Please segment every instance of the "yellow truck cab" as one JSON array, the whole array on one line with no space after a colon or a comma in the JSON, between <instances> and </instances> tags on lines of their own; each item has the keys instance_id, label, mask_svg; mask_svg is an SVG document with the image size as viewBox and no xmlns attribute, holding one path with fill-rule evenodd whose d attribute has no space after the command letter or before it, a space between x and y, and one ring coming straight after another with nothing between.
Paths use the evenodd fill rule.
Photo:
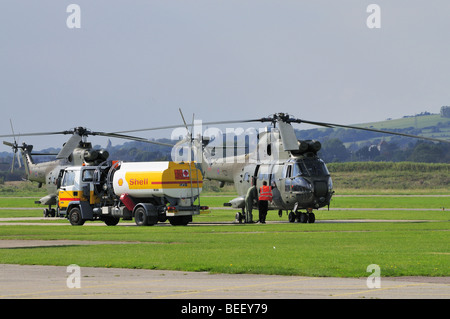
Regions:
<instances>
[{"instance_id":1,"label":"yellow truck cab","mask_svg":"<svg viewBox=\"0 0 450 319\"><path fill-rule=\"evenodd\" d=\"M70 167L65 170L59 191L58 202L60 210L66 210L71 202L76 201L86 201L92 204L99 203L99 198L94 194L93 183L95 167L85 166L79 167Z\"/></svg>"}]
</instances>

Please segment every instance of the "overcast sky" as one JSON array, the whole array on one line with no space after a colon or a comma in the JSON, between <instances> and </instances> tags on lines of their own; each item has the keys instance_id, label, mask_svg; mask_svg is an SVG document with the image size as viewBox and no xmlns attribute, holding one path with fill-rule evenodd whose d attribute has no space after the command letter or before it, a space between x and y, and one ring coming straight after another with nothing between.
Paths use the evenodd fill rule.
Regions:
<instances>
[{"instance_id":1,"label":"overcast sky","mask_svg":"<svg viewBox=\"0 0 450 319\"><path fill-rule=\"evenodd\" d=\"M129 1L105 0L42 0L36 1L0 0L0 135L10 133L9 118L13 121L16 132L23 133L71 129L76 126L84 126L96 131L109 132L182 123L177 108L182 109L189 122L194 112L197 119L209 121L258 118L282 111L307 120L347 124L370 122L428 111L438 113L441 106L450 104L449 76L450 72L450 0L421 1L405 0L342 0L235 0L133 0ZM69 28L67 7L72 3L80 5L80 28ZM373 3L379 5L381 28L369 28L367 7ZM21 138L38 147L61 145L46 145L42 137ZM162 137L154 132L138 134L144 137ZM96 138L94 142L105 145L107 140ZM60 137L56 143L62 144L68 137ZM0 151L9 150L2 144Z\"/></svg>"}]
</instances>

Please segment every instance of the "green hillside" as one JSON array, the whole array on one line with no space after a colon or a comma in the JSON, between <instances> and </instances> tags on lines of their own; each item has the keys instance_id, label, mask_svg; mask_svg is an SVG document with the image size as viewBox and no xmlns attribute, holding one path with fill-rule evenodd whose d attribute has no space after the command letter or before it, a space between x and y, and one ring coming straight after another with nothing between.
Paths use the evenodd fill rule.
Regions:
<instances>
[{"instance_id":1,"label":"green hillside","mask_svg":"<svg viewBox=\"0 0 450 319\"><path fill-rule=\"evenodd\" d=\"M424 115L420 114L415 116L408 116L398 119L391 119L383 121L358 124L352 124L355 126L370 128L422 136L439 138L446 140L450 140L450 118L441 116L440 114L434 114ZM392 141L400 145L405 145L412 142L415 144L416 140L410 138L406 138L385 134L339 128L320 128L314 129L297 131L297 136L302 139L314 139L322 141L332 138L336 138L343 142L347 148L353 144L359 146L377 144L383 140L388 142Z\"/></svg>"},{"instance_id":2,"label":"green hillside","mask_svg":"<svg viewBox=\"0 0 450 319\"><path fill-rule=\"evenodd\" d=\"M406 117L399 119L395 119L377 122L366 123L362 124L354 125L358 126L379 129L384 130L401 129L413 131L413 130L422 131L418 134L428 137L434 137L444 139L450 139L450 118L441 117L441 115L437 114L430 115L426 115L418 116Z\"/></svg>"},{"instance_id":3,"label":"green hillside","mask_svg":"<svg viewBox=\"0 0 450 319\"><path fill-rule=\"evenodd\" d=\"M450 122L450 118L445 118L438 114L432 114L430 115L426 115L406 117L398 119L394 119L376 122L372 122L360 124L355 126L371 127L380 129L384 128L388 129L391 128L402 129L412 127L422 129L428 127L448 126Z\"/></svg>"}]
</instances>

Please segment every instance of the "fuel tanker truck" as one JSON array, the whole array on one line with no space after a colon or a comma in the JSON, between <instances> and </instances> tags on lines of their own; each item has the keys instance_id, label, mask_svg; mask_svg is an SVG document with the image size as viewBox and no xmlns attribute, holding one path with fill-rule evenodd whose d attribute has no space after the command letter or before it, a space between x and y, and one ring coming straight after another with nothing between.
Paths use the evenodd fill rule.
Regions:
<instances>
[{"instance_id":1,"label":"fuel tanker truck","mask_svg":"<svg viewBox=\"0 0 450 319\"><path fill-rule=\"evenodd\" d=\"M131 162L111 161L95 166L84 165L67 167L57 180L58 194L58 214L68 219L72 225L82 225L88 220L102 220L107 225L116 225L120 219L127 220L134 219L137 226L154 225L159 222L169 221L173 225L186 225L192 221L192 216L207 212L208 207L198 205L193 203L198 199L202 189L203 179L202 175L193 162Z\"/></svg>"}]
</instances>

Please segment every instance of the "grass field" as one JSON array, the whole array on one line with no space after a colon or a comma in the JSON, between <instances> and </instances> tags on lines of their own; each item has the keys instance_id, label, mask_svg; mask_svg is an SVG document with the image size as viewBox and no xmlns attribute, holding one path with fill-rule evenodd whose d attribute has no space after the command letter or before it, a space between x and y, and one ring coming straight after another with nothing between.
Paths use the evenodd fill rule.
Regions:
<instances>
[{"instance_id":1,"label":"grass field","mask_svg":"<svg viewBox=\"0 0 450 319\"><path fill-rule=\"evenodd\" d=\"M450 196L407 196L387 194L379 196L364 196L358 195L336 196L333 200L330 211L324 210L316 212L316 224L287 223L286 213L279 219L277 212L271 211L268 216L268 225L255 224L251 225L231 224L236 211L222 208L212 210L209 215L194 216L194 223L185 227L175 227L166 223L151 227L122 226L108 227L100 223L87 222L84 227L72 227L65 218L34 221L54 225L16 225L17 221L4 223L0 228L0 240L19 239L111 241L115 244L82 245L24 248L0 248L0 263L56 265L76 264L80 266L207 271L221 273L249 273L318 276L361 277L367 276L366 267L371 264L379 264L382 276L450 276ZM41 217L43 209L27 209L35 207L33 198L0 198L0 207L7 207L0 211L0 218L13 217ZM202 197L202 205L220 207L234 196L209 193ZM373 219L381 222L360 222ZM269 223L280 219L283 223ZM223 224L207 225L212 222ZM97 228L88 225L97 224Z\"/></svg>"},{"instance_id":2,"label":"grass field","mask_svg":"<svg viewBox=\"0 0 450 319\"><path fill-rule=\"evenodd\" d=\"M410 194L425 194L429 193L434 194L449 194L450 176L450 164L433 164L405 162L349 162L347 163L331 163L327 165L332 177L334 186L338 194L351 192L354 194Z\"/></svg>"},{"instance_id":3,"label":"grass field","mask_svg":"<svg viewBox=\"0 0 450 319\"><path fill-rule=\"evenodd\" d=\"M448 224L440 222L436 223L407 223L327 224L279 224L228 226L199 226L177 227L166 226L146 227L82 227L2 226L2 239L60 239L130 241L127 244L0 249L0 259L2 263L61 265L77 264L81 266L158 269L168 269L190 271L205 271L227 273L254 273L317 276L360 277L366 275L366 267L370 264L378 264L381 268L383 276L421 275L430 276L449 276Z\"/></svg>"}]
</instances>

